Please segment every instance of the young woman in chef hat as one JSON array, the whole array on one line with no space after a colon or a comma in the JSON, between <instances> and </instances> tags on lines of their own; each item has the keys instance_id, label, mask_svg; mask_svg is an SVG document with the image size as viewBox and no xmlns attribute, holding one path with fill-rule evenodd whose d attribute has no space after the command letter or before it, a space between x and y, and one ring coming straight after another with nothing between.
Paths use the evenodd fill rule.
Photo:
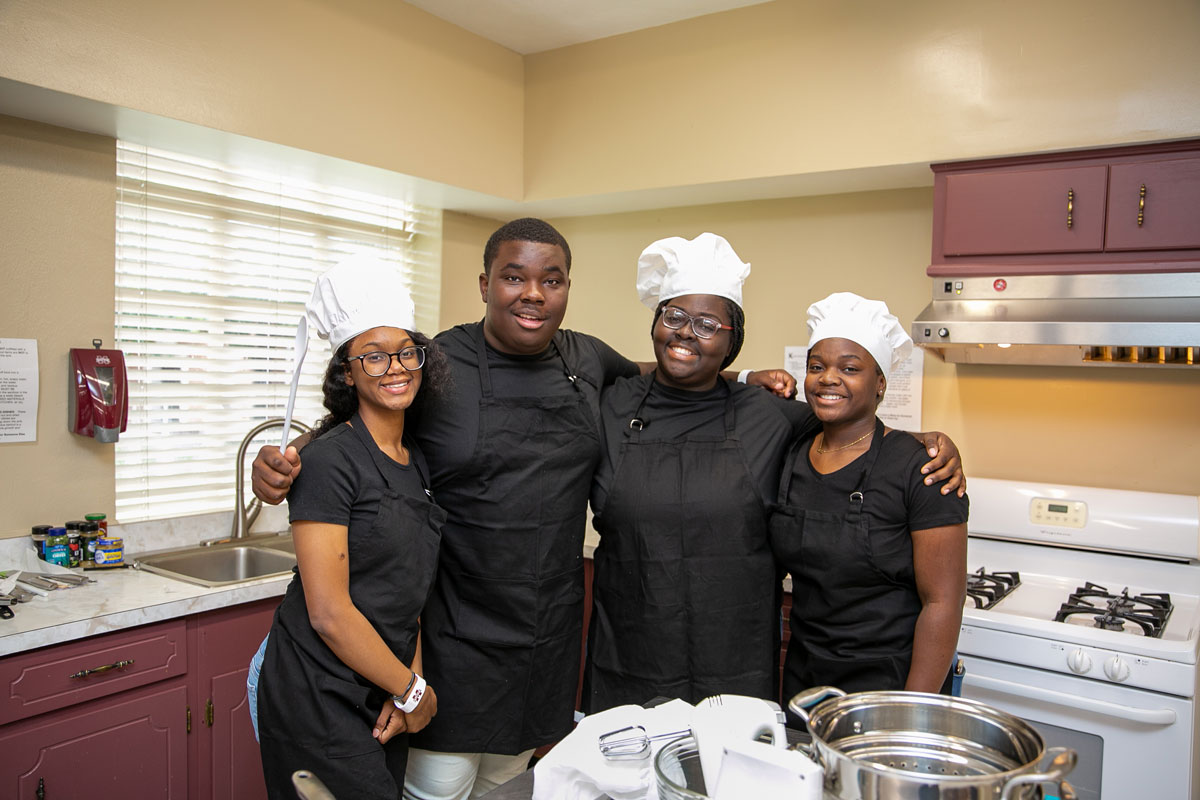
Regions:
<instances>
[{"instance_id":1,"label":"young woman in chef hat","mask_svg":"<svg viewBox=\"0 0 1200 800\"><path fill-rule=\"evenodd\" d=\"M289 497L298 569L274 618L258 683L258 717L261 753L269 797L295 798L290 776L297 769L311 770L338 797L396 799L403 784L408 751L407 734L423 728L437 711L437 697L420 676L420 616L434 576L444 512L432 502L424 459L406 429L406 411L420 392L436 391L446 371L433 344L414 329L413 300L394 267L365 255L341 263L320 277L307 306L308 319L334 351L323 381L324 401L329 414L319 423Z\"/></svg>"},{"instance_id":2,"label":"young woman in chef hat","mask_svg":"<svg viewBox=\"0 0 1200 800\"><path fill-rule=\"evenodd\" d=\"M604 390L600 406L605 448L593 482L591 501L600 542L596 552L584 704L590 712L665 695L694 703L714 694L731 693L774 699L778 691L780 581L769 545L768 512L778 487L781 463L791 441L820 427L808 406L718 378L720 372L737 358L744 336L742 285L750 270L723 237L705 232L692 240L674 237L650 244L639 258L637 288L643 302L655 311L651 331L657 367L651 374L620 380ZM939 479L957 470L957 451L947 438L929 434L941 455L931 469L951 465ZM906 435L916 450L922 445Z\"/></svg>"},{"instance_id":3,"label":"young woman in chef hat","mask_svg":"<svg viewBox=\"0 0 1200 800\"><path fill-rule=\"evenodd\" d=\"M837 292L808 308L808 327L811 332L804 385L805 397L822 425L797 440L784 464L777 509L771 520L771 544L780 563L792 576L791 636L784 669L783 699L812 686L831 685L849 692L871 690L949 691L951 667L965 596L967 499L926 484L921 469L927 458L919 443L886 427L875 415L893 369L908 357L913 342L883 302Z\"/></svg>"}]
</instances>

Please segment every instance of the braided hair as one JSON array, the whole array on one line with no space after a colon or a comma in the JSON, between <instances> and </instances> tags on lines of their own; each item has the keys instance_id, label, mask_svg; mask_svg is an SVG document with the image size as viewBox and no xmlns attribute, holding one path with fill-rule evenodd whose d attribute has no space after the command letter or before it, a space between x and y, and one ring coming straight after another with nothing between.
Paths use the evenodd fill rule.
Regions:
<instances>
[{"instance_id":1,"label":"braided hair","mask_svg":"<svg viewBox=\"0 0 1200 800\"><path fill-rule=\"evenodd\" d=\"M745 322L744 313L741 307L728 298L721 298L725 305L726 310L731 320L731 346L728 354L721 363L720 369L723 370L735 360L743 346L745 331ZM674 298L669 298L658 303L652 322L652 337L654 327L657 323L665 306Z\"/></svg>"}]
</instances>

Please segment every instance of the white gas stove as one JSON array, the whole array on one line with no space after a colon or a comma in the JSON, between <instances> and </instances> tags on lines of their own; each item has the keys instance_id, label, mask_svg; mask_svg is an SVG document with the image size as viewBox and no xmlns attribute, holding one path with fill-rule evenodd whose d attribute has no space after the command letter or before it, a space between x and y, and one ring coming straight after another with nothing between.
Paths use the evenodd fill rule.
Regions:
<instances>
[{"instance_id":1,"label":"white gas stove","mask_svg":"<svg viewBox=\"0 0 1200 800\"><path fill-rule=\"evenodd\" d=\"M1069 745L1080 753L1079 765L1071 778L1082 800L1146 797L1186 800L1200 791L1200 743L1197 739L1197 658L1200 651L1200 505L1196 497L987 479L971 479L968 557L969 586L958 650L967 669L962 693L1031 720L1051 745Z\"/></svg>"}]
</instances>

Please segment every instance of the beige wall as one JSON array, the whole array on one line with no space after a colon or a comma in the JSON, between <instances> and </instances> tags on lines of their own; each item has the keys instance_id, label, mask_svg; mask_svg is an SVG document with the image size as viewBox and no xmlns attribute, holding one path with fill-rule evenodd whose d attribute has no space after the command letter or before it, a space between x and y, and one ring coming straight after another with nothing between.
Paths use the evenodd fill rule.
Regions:
<instances>
[{"instance_id":1,"label":"beige wall","mask_svg":"<svg viewBox=\"0 0 1200 800\"><path fill-rule=\"evenodd\" d=\"M114 448L67 432L67 351L73 347L88 347L95 337L112 347L114 326L115 145L110 139L0 116L0 283L4 288L3 312L0 316L0 338L37 339L40 372L37 441L0 445L0 472L3 488L0 533L28 532L31 524L57 524L96 511L112 514L114 503Z\"/></svg>"},{"instance_id":2,"label":"beige wall","mask_svg":"<svg viewBox=\"0 0 1200 800\"><path fill-rule=\"evenodd\" d=\"M647 243L667 235L692 236L709 229L725 235L753 270L744 290L748 339L735 367L781 366L784 346L805 344L804 315L808 304L838 289L885 299L906 325L927 304L930 290L924 271L929 259L932 191L917 189L658 210L654 212L554 219L573 250L572 291L566 326L598 335L634 360L653 360L649 339L650 311L639 303L633 288L637 255ZM924 427L947 431L961 447L969 475L1192 494L1200 491L1200 463L1192 451L1200 436L1200 382L1191 371L947 365L930 356L926 359L923 409ZM442 309L478 307L475 279L484 240L496 224L481 219L473 232L459 226L461 260L445 263Z\"/></svg>"},{"instance_id":3,"label":"beige wall","mask_svg":"<svg viewBox=\"0 0 1200 800\"><path fill-rule=\"evenodd\" d=\"M519 55L397 0L213 0L200 3L172 0L5 0L0 6L0 77L105 103L508 198L520 199L523 137L523 62Z\"/></svg>"},{"instance_id":4,"label":"beige wall","mask_svg":"<svg viewBox=\"0 0 1200 800\"><path fill-rule=\"evenodd\" d=\"M1186 137L1200 133L1200 6L1195 0L1059 0L921 1L911 2L779 0L530 56L526 61L525 197L529 200L847 170L1034 151Z\"/></svg>"},{"instance_id":5,"label":"beige wall","mask_svg":"<svg viewBox=\"0 0 1200 800\"><path fill-rule=\"evenodd\" d=\"M482 271L482 255L487 239L504 221L451 212L443 214L442 241L442 289L440 315L441 328L445 329L458 324L477 321L483 318L484 307L478 287L478 276Z\"/></svg>"}]
</instances>

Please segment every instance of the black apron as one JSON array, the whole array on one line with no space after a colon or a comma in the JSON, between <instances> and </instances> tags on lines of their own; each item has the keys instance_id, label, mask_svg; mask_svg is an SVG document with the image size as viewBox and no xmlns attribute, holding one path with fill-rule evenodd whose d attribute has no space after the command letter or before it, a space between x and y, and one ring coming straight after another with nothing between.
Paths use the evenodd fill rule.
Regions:
<instances>
[{"instance_id":1,"label":"black apron","mask_svg":"<svg viewBox=\"0 0 1200 800\"><path fill-rule=\"evenodd\" d=\"M429 726L413 737L412 746L440 752L466 752L511 755L559 740L572 730L580 663L584 589L582 548L591 477L601 452L596 423L570 365L563 360L565 376L575 388L567 395L494 396L482 326L474 332L481 390L476 448L468 466L438 484L439 501L449 512L435 586L424 614L423 662L428 680L439 690L439 712Z\"/></svg>"},{"instance_id":2,"label":"black apron","mask_svg":"<svg viewBox=\"0 0 1200 800\"><path fill-rule=\"evenodd\" d=\"M595 554L594 603L590 626L586 694L589 712L664 696L695 703L713 694L728 693L774 699L778 688L780 584L769 547L766 510L743 453L736 431L736 413L732 394L727 388L723 434L653 442L642 441L641 428L655 421L638 418L653 383L652 377L620 447L609 497L594 523L602 538Z\"/></svg>"},{"instance_id":3,"label":"black apron","mask_svg":"<svg viewBox=\"0 0 1200 800\"><path fill-rule=\"evenodd\" d=\"M390 694L357 674L334 654L310 625L301 575L297 572L275 616L261 672L259 694L260 748L270 797L294 799L290 776L295 769L310 769L339 797L395 799L399 796L407 760L408 735L398 735L381 747L371 732L383 704L390 701ZM400 495L390 479L384 456L356 413L351 426L363 450L362 457L371 459L389 486L370 529L351 528L348 536L349 594L356 608L365 616L399 660L410 665L415 654L420 612L429 594L438 559L440 530L446 514L425 493L420 496ZM413 463L426 487L429 483L417 449L411 449Z\"/></svg>"},{"instance_id":4,"label":"black apron","mask_svg":"<svg viewBox=\"0 0 1200 800\"><path fill-rule=\"evenodd\" d=\"M831 685L846 691L903 690L911 663L914 625L922 607L912 574L912 556L897 553L886 561L873 551L866 505L872 502L870 479L884 439L884 424L878 418L869 452L842 469L861 469L859 480L842 507L833 509L807 508L791 504L789 496L794 470L807 468L809 438L797 441L788 454L781 477L778 504L771 518L771 544L780 565L792 575L791 639L785 661L782 698L784 703L798 692L814 686ZM888 631L881 641L880 629Z\"/></svg>"}]
</instances>

